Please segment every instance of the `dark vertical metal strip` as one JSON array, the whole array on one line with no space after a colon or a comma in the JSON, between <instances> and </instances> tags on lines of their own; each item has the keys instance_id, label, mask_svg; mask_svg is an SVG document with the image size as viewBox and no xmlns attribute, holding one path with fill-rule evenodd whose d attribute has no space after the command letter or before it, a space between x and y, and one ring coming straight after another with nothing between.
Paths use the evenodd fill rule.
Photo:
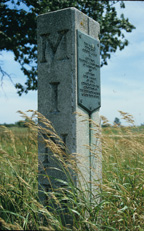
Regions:
<instances>
[{"instance_id":1,"label":"dark vertical metal strip","mask_svg":"<svg viewBox=\"0 0 144 231\"><path fill-rule=\"evenodd\" d=\"M91 169L92 165L91 160L91 114L93 113L89 113L89 175L90 173L89 178L90 184L89 182L90 186L90 204L92 201L92 174Z\"/></svg>"}]
</instances>

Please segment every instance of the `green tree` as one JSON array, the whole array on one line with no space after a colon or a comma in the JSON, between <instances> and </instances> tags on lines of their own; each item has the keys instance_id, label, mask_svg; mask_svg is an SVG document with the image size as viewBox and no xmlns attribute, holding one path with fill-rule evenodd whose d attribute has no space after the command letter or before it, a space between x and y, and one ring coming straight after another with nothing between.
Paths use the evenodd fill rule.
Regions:
<instances>
[{"instance_id":1,"label":"green tree","mask_svg":"<svg viewBox=\"0 0 144 231\"><path fill-rule=\"evenodd\" d=\"M26 75L27 79L24 86L19 83L15 85L18 91L19 96L24 92L26 93L30 90L37 90L37 50L36 27L36 19L39 14L69 7L75 7L92 18L100 23L101 32L100 36L101 46L101 66L107 65L107 60L111 57L111 53L116 51L119 47L120 50L124 49L128 44L128 41L125 37L124 32L131 32L135 28L123 14L118 18L115 5L119 3L121 8L125 8L125 5L123 1L110 1L80 0L51 0L53 1L45 0L1 0L0 5L0 51L4 50L11 51L14 53L15 60L19 62L21 66L22 72ZM6 74L0 65L0 70L2 77Z\"/></svg>"},{"instance_id":2,"label":"green tree","mask_svg":"<svg viewBox=\"0 0 144 231\"><path fill-rule=\"evenodd\" d=\"M120 119L116 117L114 120L114 124L118 125L119 127L121 124Z\"/></svg>"}]
</instances>

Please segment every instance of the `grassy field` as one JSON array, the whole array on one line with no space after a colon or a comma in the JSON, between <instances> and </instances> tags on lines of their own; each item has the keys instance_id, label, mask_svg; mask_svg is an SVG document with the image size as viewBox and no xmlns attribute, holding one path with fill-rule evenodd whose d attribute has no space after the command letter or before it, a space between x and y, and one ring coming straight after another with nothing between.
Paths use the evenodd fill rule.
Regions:
<instances>
[{"instance_id":1,"label":"grassy field","mask_svg":"<svg viewBox=\"0 0 144 231\"><path fill-rule=\"evenodd\" d=\"M103 182L100 188L99 195L101 199L97 204L97 200L90 204L82 190L77 188L73 185L69 185L70 191L66 194L63 189L60 191L61 197L52 192L48 195L58 203L63 200L67 199L69 205L68 210L74 220L73 229L64 226L58 212L54 210L50 212L42 205L38 201L38 186L37 177L38 171L37 148L37 132L39 128L31 122L28 128L12 128L8 129L2 126L0 128L0 161L1 165L0 170L0 230L79 230L83 231L104 230L113 230L144 231L144 126L138 127L133 126L133 121L127 113L122 114L128 125L127 127L108 127L102 128L101 135L103 162ZM47 225L44 225L39 217L41 213L47 221ZM51 126L45 119L44 123ZM103 118L104 122L107 123L106 119Z\"/></svg>"}]
</instances>

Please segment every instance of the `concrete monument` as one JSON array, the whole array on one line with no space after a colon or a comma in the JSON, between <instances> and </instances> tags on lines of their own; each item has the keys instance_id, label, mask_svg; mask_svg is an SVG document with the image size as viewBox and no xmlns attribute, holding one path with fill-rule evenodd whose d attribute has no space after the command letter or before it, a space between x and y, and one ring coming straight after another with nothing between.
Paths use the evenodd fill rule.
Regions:
<instances>
[{"instance_id":1,"label":"concrete monument","mask_svg":"<svg viewBox=\"0 0 144 231\"><path fill-rule=\"evenodd\" d=\"M99 24L95 21L75 8L67 8L65 9L44 14L38 17L38 111L51 121L56 131L65 143L71 156L75 153L76 160L81 169L83 177L89 182L89 189L93 192L96 188L96 181L101 179L101 155L100 151L96 151L97 155L92 154L99 145L99 139L94 135L93 126L90 121L93 120L96 124L100 124L99 111L101 105L100 86L100 45L98 35L100 31ZM39 142L39 165L43 164L48 175L51 179L52 184L56 184L54 178L66 179L64 174L52 169L52 167L57 167L56 161L55 161L50 157L48 148L45 148L44 144ZM45 189L48 193L51 187L47 179L39 174L39 185ZM44 201L44 195L40 193L40 200ZM82 122L83 118L79 114L79 113L84 115L85 121ZM77 177L74 175L75 181L77 184ZM42 170L40 166L39 170L40 174ZM89 145L91 149L87 148Z\"/></svg>"}]
</instances>

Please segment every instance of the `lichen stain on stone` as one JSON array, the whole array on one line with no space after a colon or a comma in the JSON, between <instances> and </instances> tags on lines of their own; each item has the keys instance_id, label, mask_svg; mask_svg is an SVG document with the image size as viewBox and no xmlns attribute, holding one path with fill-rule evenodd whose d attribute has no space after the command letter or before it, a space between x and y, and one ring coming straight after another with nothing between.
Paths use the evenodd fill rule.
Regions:
<instances>
[{"instance_id":1,"label":"lichen stain on stone","mask_svg":"<svg viewBox=\"0 0 144 231\"><path fill-rule=\"evenodd\" d=\"M81 20L80 25L83 26L84 26L84 24Z\"/></svg>"}]
</instances>

